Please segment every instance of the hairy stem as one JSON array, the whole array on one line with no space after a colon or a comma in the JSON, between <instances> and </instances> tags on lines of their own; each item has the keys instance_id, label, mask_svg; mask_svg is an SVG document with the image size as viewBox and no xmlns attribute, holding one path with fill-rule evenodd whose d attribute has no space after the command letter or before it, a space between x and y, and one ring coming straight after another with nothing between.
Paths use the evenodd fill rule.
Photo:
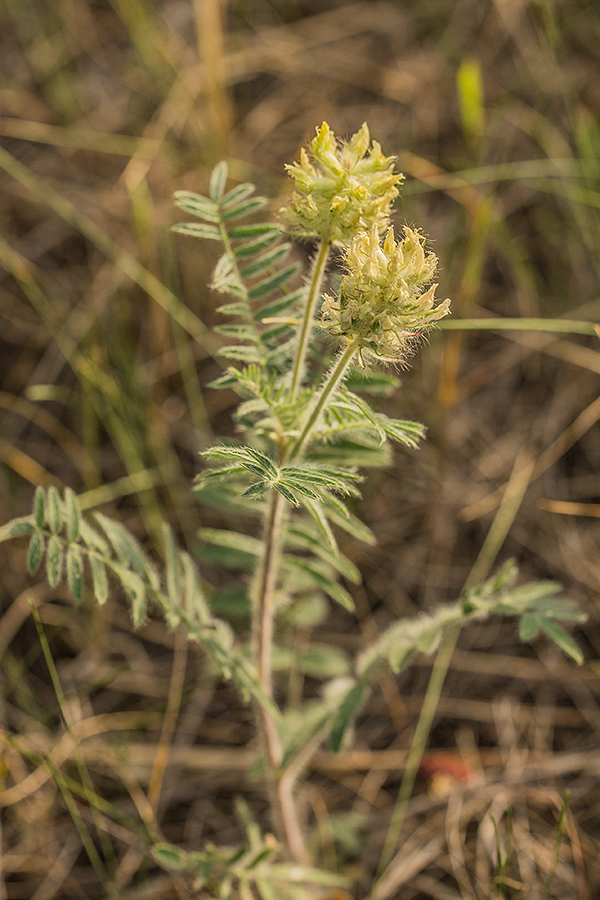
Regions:
<instances>
[{"instance_id":1,"label":"hairy stem","mask_svg":"<svg viewBox=\"0 0 600 900\"><path fill-rule=\"evenodd\" d=\"M304 375L306 358L314 316L315 309L331 246L328 241L322 240L312 270L307 299L304 311L292 373L291 392L292 397L297 396Z\"/></svg>"},{"instance_id":2,"label":"hairy stem","mask_svg":"<svg viewBox=\"0 0 600 900\"><path fill-rule=\"evenodd\" d=\"M350 341L337 360L328 374L315 402L310 411L300 434L293 446L286 461L290 461L297 458L311 435L330 398L343 379L347 368L359 347L359 339Z\"/></svg>"},{"instance_id":3,"label":"hairy stem","mask_svg":"<svg viewBox=\"0 0 600 900\"><path fill-rule=\"evenodd\" d=\"M254 652L259 683L265 695L271 699L273 694L272 675L272 651L274 616L274 603L285 503L283 496L277 492L272 492L265 524L263 557L258 573L258 580L253 615ZM255 709L262 741L268 762L268 778L272 812L279 837L294 860L301 863L306 862L305 844L292 791L292 782L281 770L283 754L276 721L271 711L255 701Z\"/></svg>"}]
</instances>

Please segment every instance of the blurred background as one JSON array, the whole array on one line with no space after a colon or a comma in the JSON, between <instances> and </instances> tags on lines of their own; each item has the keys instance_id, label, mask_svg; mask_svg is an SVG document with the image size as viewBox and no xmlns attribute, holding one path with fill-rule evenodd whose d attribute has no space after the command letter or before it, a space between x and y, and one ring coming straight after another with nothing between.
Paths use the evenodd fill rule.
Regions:
<instances>
[{"instance_id":1,"label":"blurred background","mask_svg":"<svg viewBox=\"0 0 600 900\"><path fill-rule=\"evenodd\" d=\"M396 862L390 898L543 898L552 863L562 796L571 792L552 897L592 900L600 894L599 634L600 534L600 346L589 325L599 318L600 208L600 18L595 0L363 0L1 0L0 19L0 523L29 511L35 485L69 485L86 506L114 513L151 549L164 520L170 521L190 550L198 547L197 527L216 521L194 501L189 484L213 435L232 434L233 395L206 389L220 370L217 339L210 334L217 299L205 288L216 259L215 247L175 235L174 190L206 191L211 166L225 157L232 181L254 181L277 209L288 189L283 168L324 119L343 137L365 122L406 177L395 219L423 229L440 260L438 296L453 298L453 320L424 346L384 409L426 423L429 438L418 452L398 452L392 468L368 474L360 513L379 538L377 548L347 547L365 577L355 594L358 620L339 610L318 628L318 639L351 653L392 620L455 599L473 569L481 576L514 557L524 578L555 578L590 619L574 632L587 660L579 669L542 640L522 646L513 625L493 621L462 636L429 741L429 753L405 827L405 852ZM25 546L16 541L2 546L0 629L2 692L0 900L189 897L188 887L147 862L147 838L163 836L192 848L240 839L233 798L246 787L253 729L249 713L230 687L218 684L200 652L154 620L137 634L118 595L101 609L25 576ZM356 753L317 757L305 801L322 864L344 869L367 885L381 846L432 666L425 658L399 681L386 677L357 724ZM506 885L499 887L491 812L504 830L510 806L514 831ZM504 330L489 319L552 319L546 331L527 321ZM259 783L249 784L254 814L265 812ZM50 653L46 659L29 603L36 605ZM456 328L460 319L488 319L480 330Z\"/></svg>"}]
</instances>

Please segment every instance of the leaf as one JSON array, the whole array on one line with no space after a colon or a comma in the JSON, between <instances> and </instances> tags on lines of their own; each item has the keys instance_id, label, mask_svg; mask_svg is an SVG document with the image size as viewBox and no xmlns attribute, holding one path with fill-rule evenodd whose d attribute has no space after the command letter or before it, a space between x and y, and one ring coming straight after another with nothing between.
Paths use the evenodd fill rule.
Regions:
<instances>
[{"instance_id":1,"label":"leaf","mask_svg":"<svg viewBox=\"0 0 600 900\"><path fill-rule=\"evenodd\" d=\"M334 715L330 735L330 746L333 752L337 753L341 748L345 734L348 728L363 702L366 691L366 687L362 682L358 682L347 692L343 700Z\"/></svg>"},{"instance_id":2,"label":"leaf","mask_svg":"<svg viewBox=\"0 0 600 900\"><path fill-rule=\"evenodd\" d=\"M274 229L256 239L237 246L233 252L237 259L249 258L266 249L278 240L281 236L279 229Z\"/></svg>"},{"instance_id":3,"label":"leaf","mask_svg":"<svg viewBox=\"0 0 600 900\"><path fill-rule=\"evenodd\" d=\"M286 542L291 546L297 546L308 550L330 565L343 576L356 585L362 580L360 573L354 564L328 543L324 544L321 535L313 533L306 525L298 524L289 528Z\"/></svg>"},{"instance_id":4,"label":"leaf","mask_svg":"<svg viewBox=\"0 0 600 900\"><path fill-rule=\"evenodd\" d=\"M271 482L271 486L287 500L291 504L294 506L299 506L299 501L295 495L285 484L280 481Z\"/></svg>"},{"instance_id":5,"label":"leaf","mask_svg":"<svg viewBox=\"0 0 600 900\"><path fill-rule=\"evenodd\" d=\"M297 557L286 553L282 558L282 566L289 571L290 569L300 571L316 584L330 597L344 608L350 611L354 610L354 602L348 592L339 584L321 570L318 565L302 557Z\"/></svg>"},{"instance_id":6,"label":"leaf","mask_svg":"<svg viewBox=\"0 0 600 900\"><path fill-rule=\"evenodd\" d=\"M64 494L64 516L66 524L67 537L70 542L76 542L80 534L80 522L81 516L78 499L75 494L70 488L66 488Z\"/></svg>"},{"instance_id":7,"label":"leaf","mask_svg":"<svg viewBox=\"0 0 600 900\"><path fill-rule=\"evenodd\" d=\"M112 563L111 567L119 579L124 589L129 596L132 602L132 617L135 627L140 627L143 623L147 615L146 594L146 589L141 577L135 573L116 563Z\"/></svg>"},{"instance_id":8,"label":"leaf","mask_svg":"<svg viewBox=\"0 0 600 900\"><path fill-rule=\"evenodd\" d=\"M46 502L45 493L42 487L38 486L35 491L33 508L34 512L34 517L36 526L41 529L43 528L46 522Z\"/></svg>"},{"instance_id":9,"label":"leaf","mask_svg":"<svg viewBox=\"0 0 600 900\"><path fill-rule=\"evenodd\" d=\"M201 223L182 223L172 226L171 231L200 239L220 241L222 239L221 234L218 228L211 224Z\"/></svg>"},{"instance_id":10,"label":"leaf","mask_svg":"<svg viewBox=\"0 0 600 900\"><path fill-rule=\"evenodd\" d=\"M70 544L67 550L66 564L67 572L67 580L69 588L74 598L78 603L81 602L84 584L83 571L83 562L80 547L75 544Z\"/></svg>"},{"instance_id":11,"label":"leaf","mask_svg":"<svg viewBox=\"0 0 600 900\"><path fill-rule=\"evenodd\" d=\"M27 567L29 574L33 575L39 567L45 548L45 540L43 534L37 530L32 533L28 548L27 561Z\"/></svg>"},{"instance_id":12,"label":"leaf","mask_svg":"<svg viewBox=\"0 0 600 900\"><path fill-rule=\"evenodd\" d=\"M288 254L291 246L289 243L284 243L263 254L247 265L241 271L242 278L250 278L258 275L274 266L283 258Z\"/></svg>"},{"instance_id":13,"label":"leaf","mask_svg":"<svg viewBox=\"0 0 600 900\"><path fill-rule=\"evenodd\" d=\"M261 307L254 315L255 321L262 321L267 318L279 316L283 313L288 311L302 300L304 299L306 290L304 287L282 296Z\"/></svg>"},{"instance_id":14,"label":"leaf","mask_svg":"<svg viewBox=\"0 0 600 900\"><path fill-rule=\"evenodd\" d=\"M191 192L185 191L177 191L174 196L176 204L179 208L208 222L218 224L220 220L217 205L207 198Z\"/></svg>"},{"instance_id":15,"label":"leaf","mask_svg":"<svg viewBox=\"0 0 600 900\"><path fill-rule=\"evenodd\" d=\"M202 539L215 545L231 549L259 558L262 553L262 541L258 539L237 532L222 530L205 528L200 530L199 534Z\"/></svg>"},{"instance_id":16,"label":"leaf","mask_svg":"<svg viewBox=\"0 0 600 900\"><path fill-rule=\"evenodd\" d=\"M298 271L301 265L294 263L260 282L249 289L248 293L249 299L257 299L271 294L294 276Z\"/></svg>"},{"instance_id":17,"label":"leaf","mask_svg":"<svg viewBox=\"0 0 600 900\"><path fill-rule=\"evenodd\" d=\"M525 642L531 641L535 639L540 629L540 623L538 618L534 615L530 615L524 614L521 619L519 629L519 635L521 640Z\"/></svg>"},{"instance_id":18,"label":"leaf","mask_svg":"<svg viewBox=\"0 0 600 900\"><path fill-rule=\"evenodd\" d=\"M105 566L100 559L89 553L88 558L92 574L93 586L94 595L99 605L104 605L108 598L108 580Z\"/></svg>"},{"instance_id":19,"label":"leaf","mask_svg":"<svg viewBox=\"0 0 600 900\"><path fill-rule=\"evenodd\" d=\"M222 208L222 219L227 222L239 219L249 215L263 208L267 202L266 198L262 197L255 197L243 201L233 206L226 209Z\"/></svg>"},{"instance_id":20,"label":"leaf","mask_svg":"<svg viewBox=\"0 0 600 900\"><path fill-rule=\"evenodd\" d=\"M163 534L166 568L166 575L167 591L170 603L173 608L179 607L182 596L182 589L181 574L174 536L172 529L165 523L163 526Z\"/></svg>"},{"instance_id":21,"label":"leaf","mask_svg":"<svg viewBox=\"0 0 600 900\"><path fill-rule=\"evenodd\" d=\"M30 515L28 516L15 518L9 522L0 529L0 534L3 540L9 538L19 537L31 533L35 528L34 518Z\"/></svg>"},{"instance_id":22,"label":"leaf","mask_svg":"<svg viewBox=\"0 0 600 900\"><path fill-rule=\"evenodd\" d=\"M48 489L47 500L47 517L48 525L52 533L56 534L60 531L62 524L62 511L60 498L58 490L53 485Z\"/></svg>"},{"instance_id":23,"label":"leaf","mask_svg":"<svg viewBox=\"0 0 600 900\"><path fill-rule=\"evenodd\" d=\"M350 673L351 666L347 654L343 651L333 646L314 643L301 650L295 657L295 663L297 667L311 677L320 678L330 678L346 676Z\"/></svg>"},{"instance_id":24,"label":"leaf","mask_svg":"<svg viewBox=\"0 0 600 900\"><path fill-rule=\"evenodd\" d=\"M178 846L165 843L157 843L151 848L152 855L157 862L165 867L183 871L187 869L189 865L189 854Z\"/></svg>"},{"instance_id":25,"label":"leaf","mask_svg":"<svg viewBox=\"0 0 600 900\"><path fill-rule=\"evenodd\" d=\"M222 199L227 178L228 170L227 164L225 161L221 161L213 170L211 174L209 191L210 197L215 203L219 203Z\"/></svg>"},{"instance_id":26,"label":"leaf","mask_svg":"<svg viewBox=\"0 0 600 900\"><path fill-rule=\"evenodd\" d=\"M570 636L558 625L545 617L541 617L539 625L545 633L563 652L569 656L580 666L583 662L583 656L580 649Z\"/></svg>"},{"instance_id":27,"label":"leaf","mask_svg":"<svg viewBox=\"0 0 600 900\"><path fill-rule=\"evenodd\" d=\"M54 587L58 584L62 576L63 554L63 544L56 534L53 534L49 540L46 555L46 571L49 584Z\"/></svg>"},{"instance_id":28,"label":"leaf","mask_svg":"<svg viewBox=\"0 0 600 900\"><path fill-rule=\"evenodd\" d=\"M134 537L124 526L96 511L94 517L106 534L120 562L130 568L142 578L146 579L156 591L160 588L160 578L155 568Z\"/></svg>"},{"instance_id":29,"label":"leaf","mask_svg":"<svg viewBox=\"0 0 600 900\"><path fill-rule=\"evenodd\" d=\"M240 202L253 193L256 189L254 184L250 183L241 183L227 193L223 198L220 204L221 209L226 209Z\"/></svg>"},{"instance_id":30,"label":"leaf","mask_svg":"<svg viewBox=\"0 0 600 900\"><path fill-rule=\"evenodd\" d=\"M275 225L267 223L258 223L249 225L241 226L230 229L228 233L231 240L237 240L247 238L252 238L274 234L281 237L281 229Z\"/></svg>"},{"instance_id":31,"label":"leaf","mask_svg":"<svg viewBox=\"0 0 600 900\"><path fill-rule=\"evenodd\" d=\"M210 611L203 592L195 563L187 552L179 551L179 557L183 574L183 582L184 604L186 612L198 619L200 623L205 624L209 623L211 619Z\"/></svg>"},{"instance_id":32,"label":"leaf","mask_svg":"<svg viewBox=\"0 0 600 900\"><path fill-rule=\"evenodd\" d=\"M219 350L219 354L223 357L227 359L237 360L246 363L260 363L262 360L261 353L253 347L241 346L230 346L228 347L224 347Z\"/></svg>"}]
</instances>

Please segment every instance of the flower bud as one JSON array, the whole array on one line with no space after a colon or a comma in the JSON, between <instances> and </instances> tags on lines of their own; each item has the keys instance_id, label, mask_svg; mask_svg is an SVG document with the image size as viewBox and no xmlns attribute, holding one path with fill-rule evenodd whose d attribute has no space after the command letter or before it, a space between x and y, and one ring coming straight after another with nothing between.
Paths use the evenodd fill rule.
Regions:
<instances>
[{"instance_id":1,"label":"flower bud","mask_svg":"<svg viewBox=\"0 0 600 900\"><path fill-rule=\"evenodd\" d=\"M309 152L301 149L299 162L285 167L294 181L295 189L288 204L281 213L291 233L303 237L319 237L328 242L346 244L362 231L370 231L374 224L381 233L388 224L391 205L398 193L397 185L403 180L403 174L393 172L395 157L384 157L379 144L375 141L370 145L370 134L366 123L345 143L339 144L329 126L324 122L311 142Z\"/></svg>"}]
</instances>

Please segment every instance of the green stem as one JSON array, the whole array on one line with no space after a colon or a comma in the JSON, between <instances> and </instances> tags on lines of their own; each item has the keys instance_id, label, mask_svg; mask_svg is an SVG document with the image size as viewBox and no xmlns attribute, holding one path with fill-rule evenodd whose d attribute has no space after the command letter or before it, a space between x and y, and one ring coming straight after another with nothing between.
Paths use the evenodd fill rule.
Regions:
<instances>
[{"instance_id":1,"label":"green stem","mask_svg":"<svg viewBox=\"0 0 600 900\"><path fill-rule=\"evenodd\" d=\"M286 461L291 461L297 457L310 437L312 432L325 408L329 399L344 377L346 369L354 356L359 346L359 338L349 342L330 371L319 393L300 434L290 451Z\"/></svg>"},{"instance_id":2,"label":"green stem","mask_svg":"<svg viewBox=\"0 0 600 900\"><path fill-rule=\"evenodd\" d=\"M292 373L291 390L291 396L296 397L300 388L304 374L307 351L314 317L314 313L331 246L330 242L323 240L320 245L313 267L309 286L309 290L304 311Z\"/></svg>"}]
</instances>

